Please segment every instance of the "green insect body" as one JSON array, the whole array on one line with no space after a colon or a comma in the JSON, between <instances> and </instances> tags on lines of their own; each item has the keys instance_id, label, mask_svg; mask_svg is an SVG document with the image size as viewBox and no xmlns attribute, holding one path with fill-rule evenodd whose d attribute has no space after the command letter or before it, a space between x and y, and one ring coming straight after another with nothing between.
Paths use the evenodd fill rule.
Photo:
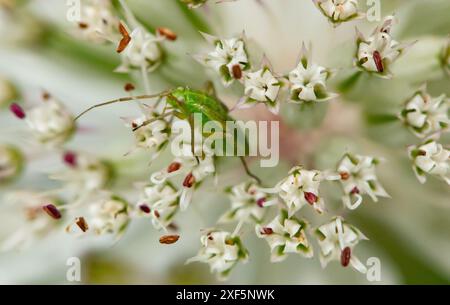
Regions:
<instances>
[{"instance_id":1,"label":"green insect body","mask_svg":"<svg viewBox=\"0 0 450 305\"><path fill-rule=\"evenodd\" d=\"M210 121L215 121L224 124L228 120L234 120L229 115L229 110L221 101L203 92L186 88L179 88L172 91L167 97L167 101L173 108L178 110L186 116L190 116L191 114L198 113L202 114L203 123Z\"/></svg>"}]
</instances>

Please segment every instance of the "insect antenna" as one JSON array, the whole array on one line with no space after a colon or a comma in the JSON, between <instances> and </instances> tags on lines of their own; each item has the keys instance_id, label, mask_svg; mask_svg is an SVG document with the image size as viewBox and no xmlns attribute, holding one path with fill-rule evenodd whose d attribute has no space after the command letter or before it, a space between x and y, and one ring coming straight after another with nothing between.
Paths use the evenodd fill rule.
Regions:
<instances>
[{"instance_id":1,"label":"insect antenna","mask_svg":"<svg viewBox=\"0 0 450 305\"><path fill-rule=\"evenodd\" d=\"M112 104L121 102L125 102L143 99L150 99L158 97L163 97L168 95L170 91L164 91L162 92L157 94L151 95L144 95L128 97L124 97L112 100L94 105L85 110L77 116L75 117L75 121L88 112L96 108Z\"/></svg>"}]
</instances>

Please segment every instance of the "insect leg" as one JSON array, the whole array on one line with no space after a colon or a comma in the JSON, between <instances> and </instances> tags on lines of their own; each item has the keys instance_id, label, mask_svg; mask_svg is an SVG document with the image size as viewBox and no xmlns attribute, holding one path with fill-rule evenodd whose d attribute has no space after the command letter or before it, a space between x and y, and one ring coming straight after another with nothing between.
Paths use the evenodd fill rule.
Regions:
<instances>
[{"instance_id":1,"label":"insect leg","mask_svg":"<svg viewBox=\"0 0 450 305\"><path fill-rule=\"evenodd\" d=\"M154 122L168 116L172 115L176 113L176 111L169 111L171 112L167 112L158 116L145 121L141 124L133 129L133 131L135 131Z\"/></svg>"}]
</instances>

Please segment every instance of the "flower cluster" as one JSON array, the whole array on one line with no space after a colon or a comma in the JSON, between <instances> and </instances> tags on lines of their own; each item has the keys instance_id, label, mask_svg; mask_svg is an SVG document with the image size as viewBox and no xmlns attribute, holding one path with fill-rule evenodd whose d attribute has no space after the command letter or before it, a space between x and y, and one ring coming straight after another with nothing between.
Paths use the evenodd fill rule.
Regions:
<instances>
[{"instance_id":1,"label":"flower cluster","mask_svg":"<svg viewBox=\"0 0 450 305\"><path fill-rule=\"evenodd\" d=\"M302 47L299 62L297 67L284 76L276 74L268 59L264 56L259 69L252 69L250 62L250 55L247 49L245 36L228 39L220 39L211 35L203 34L206 40L215 46L215 50L205 55L196 55L196 59L207 67L212 68L220 77L225 86L228 86L236 80L242 83L244 92L243 96L236 105L235 109L249 108L258 104L264 104L273 114L278 114L282 102L286 100L299 104L304 103L326 101L338 96L327 89L327 82L333 74L333 70L320 66L312 61L312 47L306 48L304 43Z\"/></svg>"},{"instance_id":2,"label":"flower cluster","mask_svg":"<svg viewBox=\"0 0 450 305\"><path fill-rule=\"evenodd\" d=\"M408 154L413 163L412 167L420 183L426 183L426 174L433 175L441 178L449 184L450 164L449 150L443 145L438 142L442 134L449 132L450 120L448 116L450 103L450 99L444 94L438 97L432 97L427 91L426 85L413 94L411 98L407 100L403 109L398 116L400 119L414 135L421 139L421 143L417 145L413 145L408 148Z\"/></svg>"},{"instance_id":3,"label":"flower cluster","mask_svg":"<svg viewBox=\"0 0 450 305\"><path fill-rule=\"evenodd\" d=\"M311 206L321 214L327 212L324 201L319 192L322 181L340 181L344 189L343 204L350 209L355 209L362 201L362 195L367 194L376 202L378 197L389 197L377 179L374 167L380 162L373 157L354 155L347 153L337 165L337 171L327 170L323 171L313 170L307 170L300 166L296 166L289 172L289 176L283 179L272 188L264 188L252 181L245 182L227 190L230 194L231 208L219 219L219 223L225 224L236 220L238 223L232 236L238 236L243 224L254 225L257 236L266 240L271 250L271 262L281 262L291 253L295 253L307 258L313 257L314 251L307 235L309 230L308 222L295 216L306 205ZM350 265L362 273L366 271L365 267L352 253L353 248L361 240L367 239L360 231L337 216L328 223L312 231L312 236L317 237L320 248L319 254L323 268L329 261L341 258L341 265L346 267ZM194 261L212 263L203 253L217 252L216 244L205 243L205 237L202 237L202 259L194 258ZM278 214L269 224L263 225L266 216L273 207L278 207ZM233 265L226 269L228 274ZM352 203L355 197L357 202Z\"/></svg>"}]
</instances>

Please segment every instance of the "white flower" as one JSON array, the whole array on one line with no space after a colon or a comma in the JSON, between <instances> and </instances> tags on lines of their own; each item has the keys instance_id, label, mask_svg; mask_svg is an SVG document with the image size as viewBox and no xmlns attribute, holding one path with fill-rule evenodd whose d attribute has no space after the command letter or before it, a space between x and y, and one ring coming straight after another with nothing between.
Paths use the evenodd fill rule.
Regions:
<instances>
[{"instance_id":1,"label":"white flower","mask_svg":"<svg viewBox=\"0 0 450 305\"><path fill-rule=\"evenodd\" d=\"M389 67L413 44L407 45L401 44L392 38L390 33L392 25L397 21L393 16L387 16L385 19L381 27L377 27L372 35L368 39L364 38L363 34L357 31L357 50L355 63L357 67L365 71L370 72L385 78L390 78L392 75Z\"/></svg>"},{"instance_id":2,"label":"white flower","mask_svg":"<svg viewBox=\"0 0 450 305\"><path fill-rule=\"evenodd\" d=\"M306 170L299 166L298 166L291 169L288 176L277 184L274 189L284 201L287 207L288 213L288 217L291 217L305 205L308 204L312 206L317 212L322 213L325 211L325 207L323 199L319 194L319 187L322 180L336 180L337 177L315 170Z\"/></svg>"},{"instance_id":3,"label":"white flower","mask_svg":"<svg viewBox=\"0 0 450 305\"><path fill-rule=\"evenodd\" d=\"M295 103L312 102L316 101L317 102L329 100L337 95L328 92L326 83L332 74L331 70L320 66L312 62L312 54L310 46L309 51L303 43L299 62L297 67L289 73L288 77L290 84L290 100Z\"/></svg>"},{"instance_id":4,"label":"white flower","mask_svg":"<svg viewBox=\"0 0 450 305\"><path fill-rule=\"evenodd\" d=\"M0 185L4 183L9 182L17 177L22 172L24 165L24 158L21 152L16 148L12 146L8 145L4 145L0 144Z\"/></svg>"},{"instance_id":5,"label":"white flower","mask_svg":"<svg viewBox=\"0 0 450 305\"><path fill-rule=\"evenodd\" d=\"M139 215L142 216L151 218L153 226L158 230L164 229L169 225L170 225L179 208L179 192L168 182L165 183L154 185L149 184L144 187L142 196L138 203L137 207L139 210Z\"/></svg>"},{"instance_id":6,"label":"white flower","mask_svg":"<svg viewBox=\"0 0 450 305\"><path fill-rule=\"evenodd\" d=\"M18 94L16 90L16 89L12 83L5 79L0 76L0 109L5 105L12 101L13 99L17 98Z\"/></svg>"},{"instance_id":7,"label":"white flower","mask_svg":"<svg viewBox=\"0 0 450 305\"><path fill-rule=\"evenodd\" d=\"M264 103L272 113L277 114L279 110L279 103L277 100L279 96L280 90L283 84L280 79L277 79L272 73L269 67L267 66L255 72L246 73L244 77L244 84L245 88L244 91L245 95L237 107L241 108L245 108L253 106L258 103Z\"/></svg>"},{"instance_id":8,"label":"white flower","mask_svg":"<svg viewBox=\"0 0 450 305\"><path fill-rule=\"evenodd\" d=\"M345 22L359 18L361 18L365 15L359 11L358 4L359 6L358 0L313 0L314 4L317 6L324 16L326 16L332 24L338 25L343 22Z\"/></svg>"},{"instance_id":9,"label":"white flower","mask_svg":"<svg viewBox=\"0 0 450 305\"><path fill-rule=\"evenodd\" d=\"M307 223L294 217L289 218L286 210L282 210L278 216L271 222L268 225L264 226L257 225L255 229L258 237L266 239L271 249L272 254L271 259L272 262L280 262L287 258L288 253L295 253L303 255L304 257L311 258L313 255L313 250L306 237L305 230L307 227Z\"/></svg>"},{"instance_id":10,"label":"white flower","mask_svg":"<svg viewBox=\"0 0 450 305\"><path fill-rule=\"evenodd\" d=\"M197 8L205 4L208 0L179 0L182 2L188 5L190 9L191 8Z\"/></svg>"},{"instance_id":11,"label":"white flower","mask_svg":"<svg viewBox=\"0 0 450 305\"><path fill-rule=\"evenodd\" d=\"M86 195L103 189L113 182L114 176L114 170L112 165L107 161L100 159L98 159L90 155L82 153L65 152L64 159L67 165L67 169L59 173L52 175L51 178L65 182L65 186L72 190L77 195Z\"/></svg>"},{"instance_id":12,"label":"white flower","mask_svg":"<svg viewBox=\"0 0 450 305\"><path fill-rule=\"evenodd\" d=\"M131 123L126 125L134 129L137 128L137 129L133 131L134 136L136 145L138 148L142 148L148 150L152 152L159 152L168 141L170 133L170 127L167 122L163 119L156 120L147 125L140 127L144 122L150 119L148 116L144 115L131 121Z\"/></svg>"},{"instance_id":13,"label":"white flower","mask_svg":"<svg viewBox=\"0 0 450 305\"><path fill-rule=\"evenodd\" d=\"M225 223L233 221L237 221L254 222L258 223L262 221L265 213L264 207L274 205L279 201L272 195L262 191L260 186L253 182L245 182L238 185L231 187L228 191L231 204L231 209L224 214L219 221Z\"/></svg>"},{"instance_id":14,"label":"white flower","mask_svg":"<svg viewBox=\"0 0 450 305\"><path fill-rule=\"evenodd\" d=\"M117 34L117 29L119 22L118 18L113 13L111 2L108 0L83 0L81 4L80 20L77 25L76 35L88 41L96 43L102 43L113 39Z\"/></svg>"},{"instance_id":15,"label":"white flower","mask_svg":"<svg viewBox=\"0 0 450 305\"><path fill-rule=\"evenodd\" d=\"M433 140L429 140L422 144L417 146L413 146L408 149L409 156L413 161L413 169L419 181L422 183L426 183L426 178L425 174L435 175L443 179L446 183L450 185L450 150L447 149L440 144Z\"/></svg>"},{"instance_id":16,"label":"white flower","mask_svg":"<svg viewBox=\"0 0 450 305\"><path fill-rule=\"evenodd\" d=\"M315 235L317 236L320 249L320 256L319 256L322 267L325 268L330 261L336 260L340 260L342 266L346 267L350 265L359 272L365 273L367 270L363 263L353 254L354 247L362 240L367 240L366 236L353 226L347 223L342 218L337 217L330 222L319 227L315 231Z\"/></svg>"},{"instance_id":17,"label":"white flower","mask_svg":"<svg viewBox=\"0 0 450 305\"><path fill-rule=\"evenodd\" d=\"M15 230L13 234L2 241L1 248L2 251L7 251L15 249L23 249L32 245L36 240L44 238L58 227L59 222L47 215L43 209L43 205L50 204L56 206L61 204L60 200L52 196L37 192L31 191L14 191L16 192L7 193L3 199L5 203L16 209L20 209L23 214L23 224Z\"/></svg>"},{"instance_id":18,"label":"white flower","mask_svg":"<svg viewBox=\"0 0 450 305\"><path fill-rule=\"evenodd\" d=\"M379 182L375 172L376 166L381 161L375 158L367 156L354 155L347 153L341 160L337 166L337 170L341 178L340 180L343 188L344 194L342 199L345 206L350 209L356 209L362 202L362 195L366 194L370 196L373 201L377 202L379 197L390 197ZM357 200L353 202L355 198Z\"/></svg>"},{"instance_id":19,"label":"white flower","mask_svg":"<svg viewBox=\"0 0 450 305\"><path fill-rule=\"evenodd\" d=\"M53 146L58 146L68 141L76 130L76 125L73 116L65 106L54 98L46 96L46 97L42 103L27 111L25 120L34 135L39 142Z\"/></svg>"},{"instance_id":20,"label":"white flower","mask_svg":"<svg viewBox=\"0 0 450 305\"><path fill-rule=\"evenodd\" d=\"M154 71L161 64L163 57L163 52L160 45L161 38L156 37L139 25L131 32L130 37L131 39L125 49L121 52L122 62L121 66L116 69L117 72L129 72L130 68L137 69L143 69L147 71Z\"/></svg>"},{"instance_id":21,"label":"white flower","mask_svg":"<svg viewBox=\"0 0 450 305\"><path fill-rule=\"evenodd\" d=\"M212 273L217 273L220 279L225 280L234 266L240 261L245 263L248 258L248 252L244 247L239 237L231 236L230 233L223 231L207 231L201 238L202 247L197 256L191 258L185 263L197 262L201 262L209 264Z\"/></svg>"},{"instance_id":22,"label":"white flower","mask_svg":"<svg viewBox=\"0 0 450 305\"><path fill-rule=\"evenodd\" d=\"M123 235L130 221L127 201L122 198L115 195L106 194L101 196L101 198L90 204L88 210L87 223L90 229L97 235L112 234L119 238Z\"/></svg>"},{"instance_id":23,"label":"white flower","mask_svg":"<svg viewBox=\"0 0 450 305\"><path fill-rule=\"evenodd\" d=\"M205 55L196 55L195 58L202 64L212 69L219 74L224 85L227 86L231 85L235 79L241 79L243 72L248 70L250 67L248 56L245 45L245 41L244 34L236 38L222 39L203 33L202 34L207 41L215 46L215 50Z\"/></svg>"},{"instance_id":24,"label":"white flower","mask_svg":"<svg viewBox=\"0 0 450 305\"><path fill-rule=\"evenodd\" d=\"M425 137L433 133L440 132L448 129L450 122L448 115L450 101L445 94L435 98L431 97L426 91L426 88L424 87L413 95L406 103L404 109L400 114L401 119L415 135L421 138Z\"/></svg>"}]
</instances>

